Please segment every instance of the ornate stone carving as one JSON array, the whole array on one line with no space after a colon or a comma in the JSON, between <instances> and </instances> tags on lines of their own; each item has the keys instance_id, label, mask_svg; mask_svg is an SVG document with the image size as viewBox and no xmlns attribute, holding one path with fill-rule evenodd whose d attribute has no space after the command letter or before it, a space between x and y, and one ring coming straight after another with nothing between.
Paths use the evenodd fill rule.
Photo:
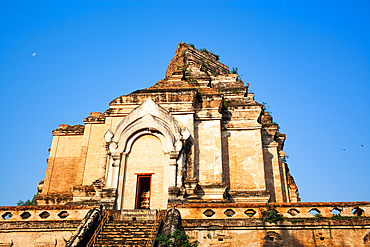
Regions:
<instances>
[{"instance_id":1,"label":"ornate stone carving","mask_svg":"<svg viewBox=\"0 0 370 247\"><path fill-rule=\"evenodd\" d=\"M106 132L104 135L104 138L105 142L109 143L111 142L113 137L114 137L114 135L110 129L107 131Z\"/></svg>"}]
</instances>

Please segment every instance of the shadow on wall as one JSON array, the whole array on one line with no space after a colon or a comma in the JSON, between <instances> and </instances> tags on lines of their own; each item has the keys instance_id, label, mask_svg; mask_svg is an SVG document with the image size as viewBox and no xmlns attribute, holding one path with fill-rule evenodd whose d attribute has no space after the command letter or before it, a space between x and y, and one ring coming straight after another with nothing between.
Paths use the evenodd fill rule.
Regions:
<instances>
[{"instance_id":1,"label":"shadow on wall","mask_svg":"<svg viewBox=\"0 0 370 247\"><path fill-rule=\"evenodd\" d=\"M276 202L275 188L273 170L273 163L272 165L273 154L268 151L267 149L263 148L264 168L265 177L266 185L266 190L271 193L270 194L271 196L269 201L272 202Z\"/></svg>"},{"instance_id":2,"label":"shadow on wall","mask_svg":"<svg viewBox=\"0 0 370 247\"><path fill-rule=\"evenodd\" d=\"M230 189L230 173L229 154L229 142L230 132L228 131L222 131L221 135L222 155L222 181L226 186L227 184L227 188Z\"/></svg>"},{"instance_id":3,"label":"shadow on wall","mask_svg":"<svg viewBox=\"0 0 370 247\"><path fill-rule=\"evenodd\" d=\"M364 244L366 247L370 247L370 231L365 235L364 240Z\"/></svg>"},{"instance_id":4,"label":"shadow on wall","mask_svg":"<svg viewBox=\"0 0 370 247\"><path fill-rule=\"evenodd\" d=\"M199 145L199 136L198 132L199 130L198 123L195 123L194 126L194 159L193 164L194 174L194 178L197 178L199 182L199 152L200 154Z\"/></svg>"},{"instance_id":5,"label":"shadow on wall","mask_svg":"<svg viewBox=\"0 0 370 247\"><path fill-rule=\"evenodd\" d=\"M283 224L279 225L280 230L271 231L266 229L266 232L263 238L263 247L275 247L292 246L296 247L313 246L318 247L325 246L338 247L359 246L363 246L370 247L370 231L364 236L363 243L355 243L356 240L348 241L348 239L341 239L336 242L332 235L330 229L320 228L314 228L308 229L304 231L306 236L301 236L304 241L299 240L288 231ZM357 231L354 228L353 231Z\"/></svg>"},{"instance_id":6,"label":"shadow on wall","mask_svg":"<svg viewBox=\"0 0 370 247\"><path fill-rule=\"evenodd\" d=\"M303 244L303 243L294 236L290 234L283 224L277 224L277 226L281 229L274 231L268 230L266 226L266 222L264 221L262 222L263 226L265 230L265 233L262 241L263 245L261 246L266 247L275 247L292 246L297 247L312 246L316 246L314 245L308 245L308 243Z\"/></svg>"}]
</instances>

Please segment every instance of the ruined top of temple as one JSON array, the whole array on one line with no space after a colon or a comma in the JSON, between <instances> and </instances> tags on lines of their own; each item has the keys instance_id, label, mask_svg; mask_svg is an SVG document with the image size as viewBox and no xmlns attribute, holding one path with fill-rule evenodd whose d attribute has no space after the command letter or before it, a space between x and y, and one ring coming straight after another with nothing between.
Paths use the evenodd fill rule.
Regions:
<instances>
[{"instance_id":1,"label":"ruined top of temple","mask_svg":"<svg viewBox=\"0 0 370 247\"><path fill-rule=\"evenodd\" d=\"M203 49L198 50L191 45L181 42L177 47L175 56L171 61L167 69L166 74L164 79L160 81L150 89L155 88L166 88L209 87L213 84L227 83L239 87L243 87L243 83L239 80L235 72L233 75L229 71L229 67L219 62L219 56L214 54L210 51Z\"/></svg>"},{"instance_id":2,"label":"ruined top of temple","mask_svg":"<svg viewBox=\"0 0 370 247\"><path fill-rule=\"evenodd\" d=\"M133 94L162 92L167 91L185 91L192 90L201 91L202 94L207 95L207 94L218 95L221 93L231 91L243 94L247 93L248 85L245 86L235 70L229 72L229 67L219 62L219 56L214 54L210 51L203 49L198 50L191 45L181 42L177 47L175 55L169 64L166 73L165 78L159 81L153 86L142 90L138 90L132 93ZM111 106L121 101L123 96L111 101Z\"/></svg>"}]
</instances>

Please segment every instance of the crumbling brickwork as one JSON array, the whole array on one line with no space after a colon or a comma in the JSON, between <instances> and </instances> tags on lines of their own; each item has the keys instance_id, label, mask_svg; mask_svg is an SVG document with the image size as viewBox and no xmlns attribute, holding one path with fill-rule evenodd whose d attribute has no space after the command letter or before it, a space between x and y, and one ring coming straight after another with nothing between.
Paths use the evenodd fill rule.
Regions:
<instances>
[{"instance_id":1,"label":"crumbling brickwork","mask_svg":"<svg viewBox=\"0 0 370 247\"><path fill-rule=\"evenodd\" d=\"M132 173L124 173L135 168L136 173L154 172L150 167L159 162L163 168L160 176L154 175L152 180L163 179L162 186L153 196L163 199L164 203L156 203L151 206L165 208L168 200L223 200L235 202L294 202L299 201L297 188L284 162L283 148L285 135L278 132L278 126L263 106L254 100L254 94L249 92L235 71L230 72L228 67L218 61L219 57L206 50L200 51L185 43L180 43L163 79L151 87L118 97L110 103L110 108L103 113L93 112L84 120L85 126L74 126L62 125L53 132L54 137L42 192L38 199L41 204L48 198L67 198L75 202L83 200L114 202L110 207L114 208L134 208L135 191L126 194L126 189L135 190L138 177ZM143 133L154 136L161 142L156 146L162 148L158 157L166 157L153 162L148 161L152 147L141 149L134 154L131 148L144 137ZM108 198L107 189L116 191L117 198ZM90 195L81 193L90 185L94 190ZM65 203L64 199L59 199L60 203ZM135 161L134 156L142 158Z\"/></svg>"}]
</instances>

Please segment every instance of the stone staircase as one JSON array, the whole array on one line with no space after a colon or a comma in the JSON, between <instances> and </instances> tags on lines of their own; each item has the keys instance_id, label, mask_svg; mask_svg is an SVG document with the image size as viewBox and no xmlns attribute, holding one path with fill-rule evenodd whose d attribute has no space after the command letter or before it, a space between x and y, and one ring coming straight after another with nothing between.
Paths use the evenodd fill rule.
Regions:
<instances>
[{"instance_id":1,"label":"stone staircase","mask_svg":"<svg viewBox=\"0 0 370 247\"><path fill-rule=\"evenodd\" d=\"M158 223L153 220L141 221L128 221L114 220L106 223L102 231L98 234L97 240L93 246L96 247L124 247L128 246L141 247L146 246L147 242L151 236L152 230L154 226L154 231L156 231Z\"/></svg>"}]
</instances>

